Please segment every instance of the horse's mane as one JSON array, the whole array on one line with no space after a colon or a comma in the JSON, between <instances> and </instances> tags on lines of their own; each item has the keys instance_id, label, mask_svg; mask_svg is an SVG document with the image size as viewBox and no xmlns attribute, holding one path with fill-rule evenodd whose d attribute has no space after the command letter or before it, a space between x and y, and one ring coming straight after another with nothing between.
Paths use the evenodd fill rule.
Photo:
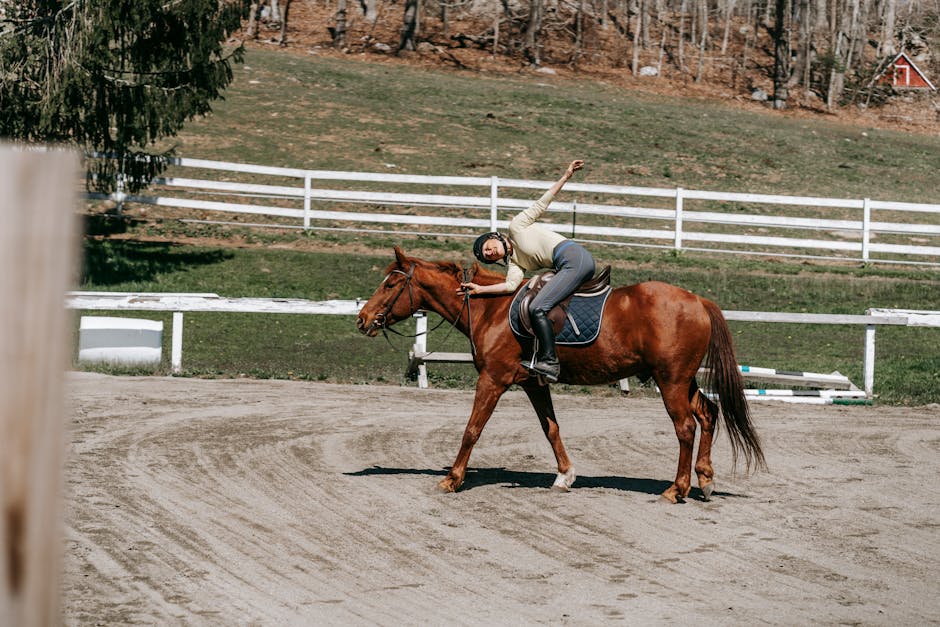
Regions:
<instances>
[{"instance_id":1,"label":"horse's mane","mask_svg":"<svg viewBox=\"0 0 940 627\"><path fill-rule=\"evenodd\" d=\"M482 266L478 263L474 262L470 269L471 280L476 283L483 284L495 284L505 281L505 276ZM463 280L463 275L464 267L454 262L446 261L429 261L411 257L410 260L419 263L427 264L435 267L444 274L453 275L459 280ZM391 263L386 269L386 274L399 267L398 261Z\"/></svg>"},{"instance_id":2,"label":"horse's mane","mask_svg":"<svg viewBox=\"0 0 940 627\"><path fill-rule=\"evenodd\" d=\"M477 263L474 263L473 270L473 282L481 284L494 284L506 281L504 275L484 267Z\"/></svg>"}]
</instances>

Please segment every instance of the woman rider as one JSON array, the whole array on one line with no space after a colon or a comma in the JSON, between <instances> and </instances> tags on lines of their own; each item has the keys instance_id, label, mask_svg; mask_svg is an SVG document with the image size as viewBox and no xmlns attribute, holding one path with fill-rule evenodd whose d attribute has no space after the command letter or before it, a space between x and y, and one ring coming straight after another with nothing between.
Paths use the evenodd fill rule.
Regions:
<instances>
[{"instance_id":1,"label":"woman rider","mask_svg":"<svg viewBox=\"0 0 940 627\"><path fill-rule=\"evenodd\" d=\"M560 368L555 349L555 334L547 314L553 307L573 293L582 284L594 275L595 260L581 245L535 223L545 212L555 196L576 171L583 167L584 160L571 161L566 171L538 201L520 213L510 222L508 238L497 232L486 233L477 238L474 245L474 254L482 263L494 263L502 259L507 265L506 281L491 285L480 285L470 282L462 283L461 288L472 295L513 293L523 281L525 271L552 269L557 273L539 292L530 305L532 327L537 340L537 352L534 363L522 362L530 371L543 376L552 383L558 380Z\"/></svg>"}]
</instances>

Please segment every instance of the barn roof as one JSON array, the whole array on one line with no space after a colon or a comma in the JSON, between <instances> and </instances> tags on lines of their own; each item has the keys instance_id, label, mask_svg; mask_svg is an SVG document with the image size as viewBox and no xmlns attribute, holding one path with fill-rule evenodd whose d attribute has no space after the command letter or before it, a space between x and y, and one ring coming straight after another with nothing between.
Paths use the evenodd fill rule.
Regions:
<instances>
[{"instance_id":1,"label":"barn roof","mask_svg":"<svg viewBox=\"0 0 940 627\"><path fill-rule=\"evenodd\" d=\"M903 58L914 72L927 84L930 90L936 91L936 88L923 72L905 52L900 52L889 62L885 64L883 69L875 76L872 82L876 81L883 77L887 72L891 68L900 60Z\"/></svg>"}]
</instances>

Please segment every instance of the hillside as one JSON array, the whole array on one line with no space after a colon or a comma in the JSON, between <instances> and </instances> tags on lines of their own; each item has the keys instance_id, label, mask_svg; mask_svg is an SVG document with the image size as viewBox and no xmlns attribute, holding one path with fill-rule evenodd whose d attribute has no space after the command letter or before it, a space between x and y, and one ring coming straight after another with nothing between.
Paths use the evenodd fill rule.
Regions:
<instances>
[{"instance_id":1,"label":"hillside","mask_svg":"<svg viewBox=\"0 0 940 627\"><path fill-rule=\"evenodd\" d=\"M491 52L492 27L469 14L452 13L445 26L437 16L423 11L420 17L416 51L395 52L400 39L402 3L379 5L379 18L374 24L364 19L358 3L349 5L347 44L342 50L333 47L329 30L334 23L334 4L303 0L294 0L290 7L285 54L356 58L395 65L423 66L484 75L546 74L574 78L584 77L634 91L705 99L737 108L759 111L771 111L770 103L751 99L754 89L772 93L772 41L766 28L752 29L744 19L732 22L724 55L713 49L704 57L698 82L697 50L687 50L684 68L680 70L674 53L661 58L657 44L639 56L639 66L659 67L658 76L633 76L631 68L632 42L613 25L594 29L594 38L576 51L565 38L546 34L541 68L533 69L518 51L500 49L498 56ZM896 94L883 104L866 106L849 104L829 112L819 93L792 87L788 110L776 114L791 118L824 118L874 128L902 130L915 133L940 134L940 99L935 92ZM279 25L261 22L256 39L245 37L249 46L278 47Z\"/></svg>"}]
</instances>

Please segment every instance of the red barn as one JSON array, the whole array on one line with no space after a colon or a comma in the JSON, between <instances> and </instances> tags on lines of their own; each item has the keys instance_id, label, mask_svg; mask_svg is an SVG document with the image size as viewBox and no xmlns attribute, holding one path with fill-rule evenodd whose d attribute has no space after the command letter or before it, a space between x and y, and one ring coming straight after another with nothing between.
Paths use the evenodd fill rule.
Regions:
<instances>
[{"instance_id":1,"label":"red barn","mask_svg":"<svg viewBox=\"0 0 940 627\"><path fill-rule=\"evenodd\" d=\"M896 89L928 90L935 91L935 87L921 70L915 64L906 53L902 52L897 55L888 65L886 69L880 73L876 79L878 83L892 86Z\"/></svg>"}]
</instances>

